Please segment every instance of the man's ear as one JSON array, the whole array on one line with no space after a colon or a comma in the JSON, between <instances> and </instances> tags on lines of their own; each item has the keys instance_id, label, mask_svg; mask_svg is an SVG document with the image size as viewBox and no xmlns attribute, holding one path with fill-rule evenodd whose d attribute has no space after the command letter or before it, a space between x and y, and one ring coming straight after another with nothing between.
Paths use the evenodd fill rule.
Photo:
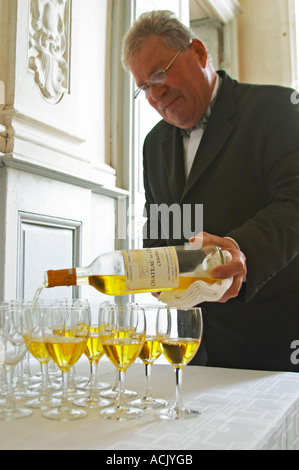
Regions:
<instances>
[{"instance_id":1,"label":"man's ear","mask_svg":"<svg viewBox=\"0 0 299 470\"><path fill-rule=\"evenodd\" d=\"M208 53L206 48L202 41L201 41L197 38L193 40L190 46L190 47L197 56L199 59L203 68L205 68L208 60Z\"/></svg>"}]
</instances>

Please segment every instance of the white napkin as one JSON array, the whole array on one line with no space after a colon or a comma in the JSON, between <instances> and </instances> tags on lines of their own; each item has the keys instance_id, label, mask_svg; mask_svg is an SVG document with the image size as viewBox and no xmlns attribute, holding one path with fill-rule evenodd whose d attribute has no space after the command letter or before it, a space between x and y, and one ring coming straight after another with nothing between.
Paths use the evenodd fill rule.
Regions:
<instances>
[{"instance_id":1,"label":"white napkin","mask_svg":"<svg viewBox=\"0 0 299 470\"><path fill-rule=\"evenodd\" d=\"M196 281L188 287L188 289L184 291L167 291L161 292L159 299L169 307L175 307L184 310L191 308L203 302L215 302L219 300L232 284L233 278L226 278L228 279L216 280L213 284L200 280ZM231 255L228 251L223 251L225 259L225 264L232 260ZM196 277L197 275L196 271L192 273L188 273L188 275Z\"/></svg>"}]
</instances>

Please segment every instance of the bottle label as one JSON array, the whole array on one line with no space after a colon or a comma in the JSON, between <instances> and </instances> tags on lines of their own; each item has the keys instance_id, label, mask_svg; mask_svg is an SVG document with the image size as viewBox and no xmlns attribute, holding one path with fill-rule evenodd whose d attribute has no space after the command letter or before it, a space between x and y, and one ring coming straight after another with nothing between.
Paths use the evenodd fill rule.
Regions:
<instances>
[{"instance_id":1,"label":"bottle label","mask_svg":"<svg viewBox=\"0 0 299 470\"><path fill-rule=\"evenodd\" d=\"M175 288L179 285L179 268L177 255L174 247L160 247L158 248L154 248L138 250L123 250L126 278L126 290L129 291L144 290L159 291L160 289Z\"/></svg>"}]
</instances>

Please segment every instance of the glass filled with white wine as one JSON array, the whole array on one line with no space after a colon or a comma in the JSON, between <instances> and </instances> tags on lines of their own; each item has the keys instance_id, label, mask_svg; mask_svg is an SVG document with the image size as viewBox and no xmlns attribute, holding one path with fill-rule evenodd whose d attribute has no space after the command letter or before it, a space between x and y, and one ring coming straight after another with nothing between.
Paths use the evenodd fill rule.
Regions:
<instances>
[{"instance_id":1,"label":"glass filled with white wine","mask_svg":"<svg viewBox=\"0 0 299 470\"><path fill-rule=\"evenodd\" d=\"M141 304L140 306L144 309L146 322L146 332L145 341L140 353L139 357L142 361L145 367L145 393L143 397L134 399L129 403L133 406L136 406L146 410L156 409L168 406L168 401L161 398L158 398L153 395L151 384L151 373L154 362L159 358L162 353L161 345L157 337L156 332L157 315L159 304Z\"/></svg>"},{"instance_id":2,"label":"glass filled with white wine","mask_svg":"<svg viewBox=\"0 0 299 470\"><path fill-rule=\"evenodd\" d=\"M105 407L113 403L112 401L101 397L100 394L100 389L101 387L98 382L98 373L97 375L98 365L99 361L105 353L102 344L100 340L99 329L99 325L92 323L90 327L90 332L89 336L84 353L87 358L88 358L91 368L88 396L76 399L73 403L78 406L81 406L89 408L100 408ZM109 384L106 385L109 387Z\"/></svg>"},{"instance_id":3,"label":"glass filled with white wine","mask_svg":"<svg viewBox=\"0 0 299 470\"><path fill-rule=\"evenodd\" d=\"M200 346L203 332L203 325L201 308L193 308L186 310L181 310L174 308L160 307L158 311L157 326L157 337L160 343L164 356L172 365L176 378L176 394L174 406L157 411L160 417L164 419L184 419L198 416L199 412L185 407L182 398L182 377L184 368L193 358L197 352Z\"/></svg>"},{"instance_id":4,"label":"glass filled with white wine","mask_svg":"<svg viewBox=\"0 0 299 470\"><path fill-rule=\"evenodd\" d=\"M131 366L138 357L145 341L145 327L146 329L144 310L135 304L128 304L126 305L113 305L107 306L100 310L99 315L99 327L100 337L105 353L111 362L116 366L119 376L119 393L117 401L115 405L104 409L99 413L104 417L121 421L138 417L143 415L143 411L126 403L124 397L124 383L125 373L129 366Z\"/></svg>"},{"instance_id":5,"label":"glass filled with white wine","mask_svg":"<svg viewBox=\"0 0 299 470\"><path fill-rule=\"evenodd\" d=\"M70 370L79 359L84 352L89 337L90 329L90 309L87 303L83 303L76 306L61 305L51 306L43 317L43 336L49 355L56 365L60 368L63 378L63 391L60 405L57 407L44 412L42 416L52 420L66 422L85 417L87 414L85 410L74 407L68 397L69 376Z\"/></svg>"}]
</instances>

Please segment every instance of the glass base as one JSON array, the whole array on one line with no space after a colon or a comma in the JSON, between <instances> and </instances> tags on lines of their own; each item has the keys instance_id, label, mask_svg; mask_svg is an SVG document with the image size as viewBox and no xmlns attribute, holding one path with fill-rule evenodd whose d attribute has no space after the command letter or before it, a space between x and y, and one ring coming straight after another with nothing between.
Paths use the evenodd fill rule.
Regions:
<instances>
[{"instance_id":1,"label":"glass base","mask_svg":"<svg viewBox=\"0 0 299 470\"><path fill-rule=\"evenodd\" d=\"M102 398L94 399L90 398L86 397L88 398L83 398L75 400L74 400L73 404L77 406L84 407L94 409L106 407L111 405L113 401Z\"/></svg>"},{"instance_id":2,"label":"glass base","mask_svg":"<svg viewBox=\"0 0 299 470\"><path fill-rule=\"evenodd\" d=\"M88 396L87 392L82 390L76 389L69 389L67 393L68 397L69 400L72 401L78 398L83 398ZM52 396L55 398L62 398L63 394L63 393L62 389L61 391L53 393Z\"/></svg>"},{"instance_id":3,"label":"glass base","mask_svg":"<svg viewBox=\"0 0 299 470\"><path fill-rule=\"evenodd\" d=\"M165 400L158 398L148 397L144 397L139 399L133 400L129 403L129 405L143 409L153 409L164 408L168 406L168 402Z\"/></svg>"},{"instance_id":4,"label":"glass base","mask_svg":"<svg viewBox=\"0 0 299 470\"><path fill-rule=\"evenodd\" d=\"M42 416L48 419L61 422L67 422L79 419L81 419L87 416L87 413L83 410L78 409L70 407L65 407L61 406L42 413Z\"/></svg>"},{"instance_id":5,"label":"glass base","mask_svg":"<svg viewBox=\"0 0 299 470\"><path fill-rule=\"evenodd\" d=\"M14 389L14 399L17 400L22 400L37 397L39 396L39 393L36 391L31 390L27 389L20 390Z\"/></svg>"},{"instance_id":6,"label":"glass base","mask_svg":"<svg viewBox=\"0 0 299 470\"><path fill-rule=\"evenodd\" d=\"M103 390L107 389L111 387L111 384L104 382L97 382L96 388L100 391ZM79 385L78 384L77 389L82 390L89 390L91 386L91 382L90 381L83 385Z\"/></svg>"},{"instance_id":7,"label":"glass base","mask_svg":"<svg viewBox=\"0 0 299 470\"><path fill-rule=\"evenodd\" d=\"M25 418L32 415L34 411L24 408L16 408L12 409L0 409L0 420L4 420L9 421L11 420Z\"/></svg>"},{"instance_id":8,"label":"glass base","mask_svg":"<svg viewBox=\"0 0 299 470\"><path fill-rule=\"evenodd\" d=\"M29 386L28 389L34 392L40 393L43 391L44 387L43 383L41 382ZM52 383L48 385L47 384L47 389L52 392L56 392L60 390L61 390L61 385L55 384L56 383Z\"/></svg>"},{"instance_id":9,"label":"glass base","mask_svg":"<svg viewBox=\"0 0 299 470\"><path fill-rule=\"evenodd\" d=\"M171 408L163 409L164 410L157 411L157 415L162 419L174 420L181 419L188 419L198 417L201 413L197 411L184 408L182 409L178 409L174 407Z\"/></svg>"},{"instance_id":10,"label":"glass base","mask_svg":"<svg viewBox=\"0 0 299 470\"><path fill-rule=\"evenodd\" d=\"M30 408L33 409L38 409L45 410L51 408L57 408L60 404L60 400L56 400L50 397L39 397L37 398L29 401L25 403L25 406Z\"/></svg>"},{"instance_id":11,"label":"glass base","mask_svg":"<svg viewBox=\"0 0 299 470\"><path fill-rule=\"evenodd\" d=\"M108 398L115 399L119 397L119 389L120 388L116 387L111 389L111 388L100 393L101 396L105 398ZM137 396L137 392L135 391L125 389L123 393L124 398L132 398Z\"/></svg>"},{"instance_id":12,"label":"glass base","mask_svg":"<svg viewBox=\"0 0 299 470\"><path fill-rule=\"evenodd\" d=\"M106 408L100 412L100 416L102 416L108 419L120 421L124 421L137 418L143 416L143 412L141 409L129 406L112 406L114 407L110 407Z\"/></svg>"}]
</instances>

